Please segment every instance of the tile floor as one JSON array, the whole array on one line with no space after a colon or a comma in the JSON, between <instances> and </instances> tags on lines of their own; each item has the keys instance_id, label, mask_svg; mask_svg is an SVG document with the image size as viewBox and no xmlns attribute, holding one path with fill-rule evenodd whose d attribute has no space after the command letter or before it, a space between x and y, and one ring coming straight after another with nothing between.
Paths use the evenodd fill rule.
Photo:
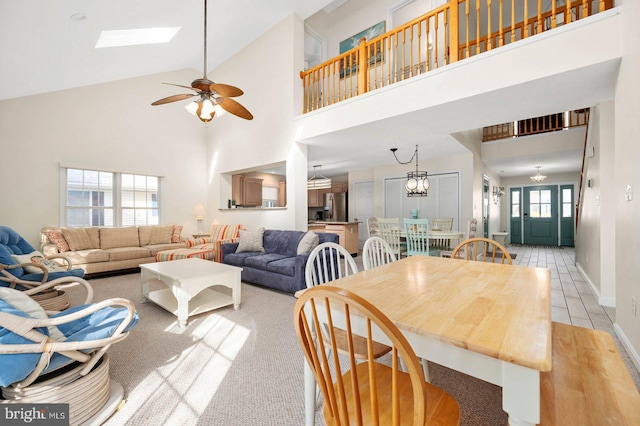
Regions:
<instances>
[{"instance_id":1,"label":"tile floor","mask_svg":"<svg viewBox=\"0 0 640 426\"><path fill-rule=\"evenodd\" d=\"M551 274L551 288L552 320L573 325L605 331L611 334L626 365L638 389L640 390L640 373L624 348L614 330L612 325L615 321L615 308L600 306L596 297L575 265L575 249L570 247L551 247L516 245L508 245L509 253L518 253L513 263L519 265L550 268Z\"/></svg>"}]
</instances>

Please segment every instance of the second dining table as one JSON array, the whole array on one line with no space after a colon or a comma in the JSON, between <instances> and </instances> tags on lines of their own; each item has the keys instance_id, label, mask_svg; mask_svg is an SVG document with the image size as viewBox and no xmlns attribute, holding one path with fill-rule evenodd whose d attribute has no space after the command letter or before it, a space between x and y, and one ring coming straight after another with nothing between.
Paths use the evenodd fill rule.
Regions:
<instances>
[{"instance_id":1,"label":"second dining table","mask_svg":"<svg viewBox=\"0 0 640 426\"><path fill-rule=\"evenodd\" d=\"M361 296L380 309L406 336L417 356L502 387L502 405L511 425L534 425L540 422L540 372L549 371L552 365L551 338L550 271L546 269L424 256L414 256L333 281L329 285L347 289ZM307 424L313 424L315 405L315 381L305 361L305 404Z\"/></svg>"}]
</instances>

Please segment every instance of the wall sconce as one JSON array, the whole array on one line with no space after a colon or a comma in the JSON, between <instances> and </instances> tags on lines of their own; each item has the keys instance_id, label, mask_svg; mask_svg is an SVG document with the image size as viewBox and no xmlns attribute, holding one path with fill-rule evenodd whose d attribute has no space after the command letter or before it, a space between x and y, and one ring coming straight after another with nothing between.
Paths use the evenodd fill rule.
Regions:
<instances>
[{"instance_id":1,"label":"wall sconce","mask_svg":"<svg viewBox=\"0 0 640 426\"><path fill-rule=\"evenodd\" d=\"M504 196L505 192L504 187L500 186L502 187L493 186L493 200L494 204L498 204L499 199L503 194Z\"/></svg>"}]
</instances>

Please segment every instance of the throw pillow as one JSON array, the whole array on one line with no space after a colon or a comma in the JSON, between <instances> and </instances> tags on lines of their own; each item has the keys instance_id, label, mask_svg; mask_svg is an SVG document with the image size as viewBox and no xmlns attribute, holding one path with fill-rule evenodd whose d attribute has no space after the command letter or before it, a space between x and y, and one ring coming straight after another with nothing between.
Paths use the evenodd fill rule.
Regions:
<instances>
[{"instance_id":1,"label":"throw pillow","mask_svg":"<svg viewBox=\"0 0 640 426\"><path fill-rule=\"evenodd\" d=\"M42 265L50 272L62 271L62 269L52 261L48 259L46 259L42 253L38 251L31 252L33 253L22 255L10 255L17 263L22 264L38 264ZM27 265L23 267L27 273L43 273L43 271L40 267Z\"/></svg>"},{"instance_id":2,"label":"throw pillow","mask_svg":"<svg viewBox=\"0 0 640 426\"><path fill-rule=\"evenodd\" d=\"M64 237L68 243L71 250L75 251L80 250L90 249L92 246L92 244L88 234L84 228L63 228L62 231Z\"/></svg>"},{"instance_id":3,"label":"throw pillow","mask_svg":"<svg viewBox=\"0 0 640 426\"><path fill-rule=\"evenodd\" d=\"M171 238L171 243L180 243L181 241L181 234L183 227L182 225L174 225L173 230L173 232Z\"/></svg>"},{"instance_id":4,"label":"throw pillow","mask_svg":"<svg viewBox=\"0 0 640 426\"><path fill-rule=\"evenodd\" d=\"M69 245L64 237L61 229L57 229L53 230L49 230L43 231L51 243L55 244L59 252L63 252L70 251Z\"/></svg>"},{"instance_id":5,"label":"throw pillow","mask_svg":"<svg viewBox=\"0 0 640 426\"><path fill-rule=\"evenodd\" d=\"M17 309L24 312L30 317L36 319L47 319L48 317L42 307L33 299L20 291L4 287L0 287L0 298ZM49 334L52 339L56 341L65 341L65 336L54 326L48 326Z\"/></svg>"},{"instance_id":6,"label":"throw pillow","mask_svg":"<svg viewBox=\"0 0 640 426\"><path fill-rule=\"evenodd\" d=\"M309 253L319 244L319 237L314 231L308 231L303 237L300 241L297 248L297 255Z\"/></svg>"},{"instance_id":7,"label":"throw pillow","mask_svg":"<svg viewBox=\"0 0 640 426\"><path fill-rule=\"evenodd\" d=\"M150 238L150 244L167 244L171 242L173 231L173 225L161 226L159 225L154 227L151 231Z\"/></svg>"},{"instance_id":8,"label":"throw pillow","mask_svg":"<svg viewBox=\"0 0 640 426\"><path fill-rule=\"evenodd\" d=\"M256 232L251 232L244 230L240 230L239 244L236 250L236 253L245 252L264 252L263 241L264 228L259 228Z\"/></svg>"}]
</instances>

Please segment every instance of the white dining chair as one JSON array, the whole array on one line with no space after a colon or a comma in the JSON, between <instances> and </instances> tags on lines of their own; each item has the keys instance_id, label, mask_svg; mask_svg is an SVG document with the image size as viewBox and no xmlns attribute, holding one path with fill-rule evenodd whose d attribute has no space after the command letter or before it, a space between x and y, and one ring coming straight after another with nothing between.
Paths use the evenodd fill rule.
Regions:
<instances>
[{"instance_id":1,"label":"white dining chair","mask_svg":"<svg viewBox=\"0 0 640 426\"><path fill-rule=\"evenodd\" d=\"M453 217L435 217L430 219L431 231L452 231L453 225ZM435 239L431 238L430 241L430 246L440 248L438 249L451 250L451 239Z\"/></svg>"},{"instance_id":2,"label":"white dining chair","mask_svg":"<svg viewBox=\"0 0 640 426\"><path fill-rule=\"evenodd\" d=\"M318 245L310 254L305 269L305 277L307 289L330 282L349 275L356 274L358 270L356 263L348 251L338 244L331 242L327 242ZM353 344L355 355L357 359L367 359L368 353L367 340L358 336L354 336ZM333 334L338 337L338 344L340 352L344 354L349 353L349 345L346 339L346 330L334 327ZM378 358L388 353L392 349L388 346L375 341L372 348L373 352L373 358ZM330 348L328 338L330 330L326 329L322 334L323 338L327 344L327 348Z\"/></svg>"},{"instance_id":3,"label":"white dining chair","mask_svg":"<svg viewBox=\"0 0 640 426\"><path fill-rule=\"evenodd\" d=\"M367 220L367 226L368 236L371 237L375 236L379 236L380 232L379 228L378 219L377 217L369 217Z\"/></svg>"},{"instance_id":4,"label":"white dining chair","mask_svg":"<svg viewBox=\"0 0 640 426\"><path fill-rule=\"evenodd\" d=\"M388 243L384 239L374 236L366 240L362 251L364 270L366 270L386 264L391 262L395 262L397 259Z\"/></svg>"},{"instance_id":5,"label":"white dining chair","mask_svg":"<svg viewBox=\"0 0 640 426\"><path fill-rule=\"evenodd\" d=\"M399 218L378 218L378 221L380 232L379 236L387 242L391 248L393 253L398 259L404 255L406 255L406 243L401 242L401 226Z\"/></svg>"}]
</instances>

